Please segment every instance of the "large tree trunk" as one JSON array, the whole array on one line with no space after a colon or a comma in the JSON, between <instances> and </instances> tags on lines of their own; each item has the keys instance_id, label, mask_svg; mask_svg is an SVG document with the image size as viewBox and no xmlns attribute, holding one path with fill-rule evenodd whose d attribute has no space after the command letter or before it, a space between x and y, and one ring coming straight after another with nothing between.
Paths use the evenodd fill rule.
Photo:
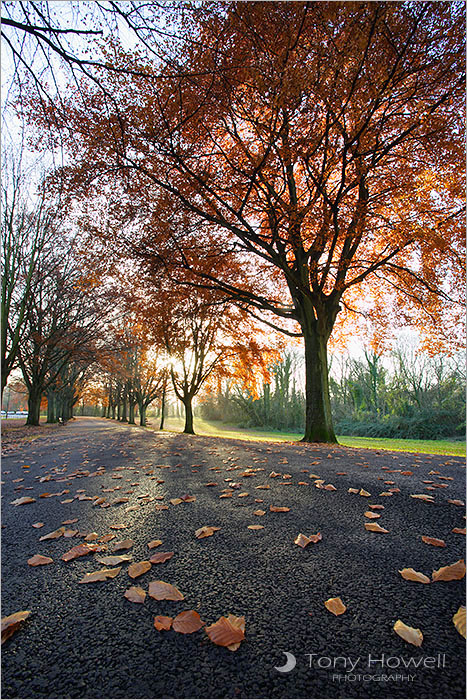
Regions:
<instances>
[{"instance_id":1,"label":"large tree trunk","mask_svg":"<svg viewBox=\"0 0 467 700\"><path fill-rule=\"evenodd\" d=\"M129 414L128 423L131 424L135 424L135 403L130 402L129 405Z\"/></svg>"},{"instance_id":2,"label":"large tree trunk","mask_svg":"<svg viewBox=\"0 0 467 700\"><path fill-rule=\"evenodd\" d=\"M28 401L28 415L26 424L35 426L39 425L40 417L40 407L42 395L41 391L33 389L29 392Z\"/></svg>"},{"instance_id":3,"label":"large tree trunk","mask_svg":"<svg viewBox=\"0 0 467 700\"><path fill-rule=\"evenodd\" d=\"M146 426L146 413L147 407L144 403L139 403L140 427L141 426Z\"/></svg>"},{"instance_id":4,"label":"large tree trunk","mask_svg":"<svg viewBox=\"0 0 467 700\"><path fill-rule=\"evenodd\" d=\"M309 323L302 323L302 329L304 337L305 352L306 398L305 429L304 442L314 442L337 443L333 425L329 392L329 386L327 352L328 333L324 331L320 331L318 321L313 321Z\"/></svg>"},{"instance_id":5,"label":"large tree trunk","mask_svg":"<svg viewBox=\"0 0 467 700\"><path fill-rule=\"evenodd\" d=\"M47 423L54 423L58 420L55 412L55 391L47 391Z\"/></svg>"},{"instance_id":6,"label":"large tree trunk","mask_svg":"<svg viewBox=\"0 0 467 700\"><path fill-rule=\"evenodd\" d=\"M185 410L185 420L184 433L190 434L194 434L193 420L192 397L188 396L183 398L183 403Z\"/></svg>"},{"instance_id":7,"label":"large tree trunk","mask_svg":"<svg viewBox=\"0 0 467 700\"><path fill-rule=\"evenodd\" d=\"M122 402L122 408L121 421L123 422L127 422L127 418L128 418L127 414L128 406L127 398L125 397Z\"/></svg>"}]
</instances>

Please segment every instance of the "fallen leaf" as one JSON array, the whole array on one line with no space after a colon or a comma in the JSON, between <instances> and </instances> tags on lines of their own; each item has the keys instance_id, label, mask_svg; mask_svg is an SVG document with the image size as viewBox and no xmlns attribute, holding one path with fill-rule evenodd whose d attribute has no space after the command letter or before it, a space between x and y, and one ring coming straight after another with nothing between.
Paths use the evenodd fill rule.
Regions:
<instances>
[{"instance_id":1,"label":"fallen leaf","mask_svg":"<svg viewBox=\"0 0 467 700\"><path fill-rule=\"evenodd\" d=\"M105 564L103 565L113 566L121 564L126 563L132 560L132 555L109 555L111 556L96 557L96 560L100 563Z\"/></svg>"},{"instance_id":2,"label":"fallen leaf","mask_svg":"<svg viewBox=\"0 0 467 700\"><path fill-rule=\"evenodd\" d=\"M375 513L370 511L366 511L363 516L369 519L377 519L381 517L380 514Z\"/></svg>"},{"instance_id":3,"label":"fallen leaf","mask_svg":"<svg viewBox=\"0 0 467 700\"><path fill-rule=\"evenodd\" d=\"M442 581L461 580L465 575L466 569L464 559L461 559L454 563L454 564L442 567L440 569L432 571L432 581Z\"/></svg>"},{"instance_id":4,"label":"fallen leaf","mask_svg":"<svg viewBox=\"0 0 467 700\"><path fill-rule=\"evenodd\" d=\"M378 495L381 496L389 497L393 495L391 492L383 492Z\"/></svg>"},{"instance_id":5,"label":"fallen leaf","mask_svg":"<svg viewBox=\"0 0 467 700\"><path fill-rule=\"evenodd\" d=\"M29 617L32 611L25 610L23 611L19 611L1 619L1 643L3 644L6 640L10 638L15 631L21 626L21 623Z\"/></svg>"},{"instance_id":6,"label":"fallen leaf","mask_svg":"<svg viewBox=\"0 0 467 700\"><path fill-rule=\"evenodd\" d=\"M324 490L333 491L337 491L337 488L332 484L327 484L324 488Z\"/></svg>"},{"instance_id":7,"label":"fallen leaf","mask_svg":"<svg viewBox=\"0 0 467 700\"><path fill-rule=\"evenodd\" d=\"M149 591L148 589L149 596L157 600L171 600L176 601L184 599L184 596L177 588L170 584L159 580L160 581L154 581L149 583Z\"/></svg>"},{"instance_id":8,"label":"fallen leaf","mask_svg":"<svg viewBox=\"0 0 467 700\"><path fill-rule=\"evenodd\" d=\"M456 527L452 529L452 531L453 533L466 535L466 528L462 528Z\"/></svg>"},{"instance_id":9,"label":"fallen leaf","mask_svg":"<svg viewBox=\"0 0 467 700\"><path fill-rule=\"evenodd\" d=\"M116 524L114 525L109 525L110 529L115 529L119 530L122 529L126 529L128 526L125 524Z\"/></svg>"},{"instance_id":10,"label":"fallen leaf","mask_svg":"<svg viewBox=\"0 0 467 700\"><path fill-rule=\"evenodd\" d=\"M291 508L287 507L280 507L272 505L270 505L270 511L273 512L289 512Z\"/></svg>"},{"instance_id":11,"label":"fallen leaf","mask_svg":"<svg viewBox=\"0 0 467 700\"><path fill-rule=\"evenodd\" d=\"M92 532L87 535L86 536L84 539L86 542L90 542L94 541L99 538L99 537L98 533L94 532Z\"/></svg>"},{"instance_id":12,"label":"fallen leaf","mask_svg":"<svg viewBox=\"0 0 467 700\"><path fill-rule=\"evenodd\" d=\"M425 584L430 583L430 578L423 574L424 573L417 572L412 568L405 568L398 571L404 579L417 582L420 582Z\"/></svg>"},{"instance_id":13,"label":"fallen leaf","mask_svg":"<svg viewBox=\"0 0 467 700\"><path fill-rule=\"evenodd\" d=\"M22 505L34 502L36 501L36 499L26 496L14 500L14 501L10 504L15 506Z\"/></svg>"},{"instance_id":14,"label":"fallen leaf","mask_svg":"<svg viewBox=\"0 0 467 700\"><path fill-rule=\"evenodd\" d=\"M151 566L151 562L145 560L143 561L137 562L130 565L128 569L128 575L132 578L137 578L145 573L150 570Z\"/></svg>"},{"instance_id":15,"label":"fallen leaf","mask_svg":"<svg viewBox=\"0 0 467 700\"><path fill-rule=\"evenodd\" d=\"M162 545L162 540L151 540L147 545L149 549L155 548L161 545Z\"/></svg>"},{"instance_id":16,"label":"fallen leaf","mask_svg":"<svg viewBox=\"0 0 467 700\"><path fill-rule=\"evenodd\" d=\"M107 579L116 577L120 571L121 567L110 569L101 569L101 570L85 574L85 576L77 583L83 584L100 581L106 581Z\"/></svg>"},{"instance_id":17,"label":"fallen leaf","mask_svg":"<svg viewBox=\"0 0 467 700\"><path fill-rule=\"evenodd\" d=\"M420 629L408 626L400 620L397 620L393 627L394 631L403 639L409 643L416 646L421 646L423 639L423 635Z\"/></svg>"},{"instance_id":18,"label":"fallen leaf","mask_svg":"<svg viewBox=\"0 0 467 700\"><path fill-rule=\"evenodd\" d=\"M264 526L258 524L255 524L251 525L247 525L248 529L253 530L265 529L264 528Z\"/></svg>"},{"instance_id":19,"label":"fallen leaf","mask_svg":"<svg viewBox=\"0 0 467 700\"><path fill-rule=\"evenodd\" d=\"M168 560L171 559L174 554L174 552L159 552L151 556L149 560L151 564L163 563Z\"/></svg>"},{"instance_id":20,"label":"fallen leaf","mask_svg":"<svg viewBox=\"0 0 467 700\"><path fill-rule=\"evenodd\" d=\"M170 503L173 505L177 505L183 502L181 498L172 498L174 499L170 499Z\"/></svg>"},{"instance_id":21,"label":"fallen leaf","mask_svg":"<svg viewBox=\"0 0 467 700\"><path fill-rule=\"evenodd\" d=\"M339 597L327 599L324 603L325 607L332 613L337 616L342 615L346 610L347 608Z\"/></svg>"},{"instance_id":22,"label":"fallen leaf","mask_svg":"<svg viewBox=\"0 0 467 700\"><path fill-rule=\"evenodd\" d=\"M184 634L190 634L202 628L206 623L201 620L199 613L194 610L190 610L179 613L173 620L172 625L172 629L177 632Z\"/></svg>"},{"instance_id":23,"label":"fallen leaf","mask_svg":"<svg viewBox=\"0 0 467 700\"><path fill-rule=\"evenodd\" d=\"M44 526L44 523L42 522L37 522L33 524L32 523L32 527L38 529L36 528L40 528Z\"/></svg>"},{"instance_id":24,"label":"fallen leaf","mask_svg":"<svg viewBox=\"0 0 467 700\"><path fill-rule=\"evenodd\" d=\"M253 512L253 514L257 516L263 516L267 513L265 512L267 511L261 510L260 509Z\"/></svg>"},{"instance_id":25,"label":"fallen leaf","mask_svg":"<svg viewBox=\"0 0 467 700\"><path fill-rule=\"evenodd\" d=\"M112 552L114 552L126 549L133 547L134 543L134 541L130 539L125 540L114 543L111 549Z\"/></svg>"},{"instance_id":26,"label":"fallen leaf","mask_svg":"<svg viewBox=\"0 0 467 700\"><path fill-rule=\"evenodd\" d=\"M369 531L376 532L384 533L388 533L389 531L383 528L377 523L369 523L365 522L365 529Z\"/></svg>"},{"instance_id":27,"label":"fallen leaf","mask_svg":"<svg viewBox=\"0 0 467 700\"><path fill-rule=\"evenodd\" d=\"M369 509L370 508L374 510L379 510L384 509L384 505L374 504L373 505L369 505Z\"/></svg>"},{"instance_id":28,"label":"fallen leaf","mask_svg":"<svg viewBox=\"0 0 467 700\"><path fill-rule=\"evenodd\" d=\"M462 500L456 499L447 499L447 502L458 506L464 506L465 504Z\"/></svg>"},{"instance_id":29,"label":"fallen leaf","mask_svg":"<svg viewBox=\"0 0 467 700\"><path fill-rule=\"evenodd\" d=\"M434 502L434 497L426 494L411 494L410 497L416 499L421 500L427 502Z\"/></svg>"},{"instance_id":30,"label":"fallen leaf","mask_svg":"<svg viewBox=\"0 0 467 700\"><path fill-rule=\"evenodd\" d=\"M154 618L154 626L158 631L165 630L169 630L171 627L174 618L167 616L159 615Z\"/></svg>"},{"instance_id":31,"label":"fallen leaf","mask_svg":"<svg viewBox=\"0 0 467 700\"><path fill-rule=\"evenodd\" d=\"M128 589L124 592L124 597L131 602L136 603L144 603L146 596L146 592L141 587L137 586L133 586Z\"/></svg>"},{"instance_id":32,"label":"fallen leaf","mask_svg":"<svg viewBox=\"0 0 467 700\"><path fill-rule=\"evenodd\" d=\"M426 536L421 536L421 538L424 543L439 547L445 547L446 545L445 541L440 539L430 537Z\"/></svg>"},{"instance_id":33,"label":"fallen leaf","mask_svg":"<svg viewBox=\"0 0 467 700\"><path fill-rule=\"evenodd\" d=\"M244 631L245 627L245 621L244 617L237 617L230 615L227 617L221 616L214 624L206 627L206 632L211 641L218 645L226 647L233 651L237 649L240 643L245 637Z\"/></svg>"},{"instance_id":34,"label":"fallen leaf","mask_svg":"<svg viewBox=\"0 0 467 700\"><path fill-rule=\"evenodd\" d=\"M362 496L367 497L371 496L371 494L362 488L361 488L359 492L357 493Z\"/></svg>"},{"instance_id":35,"label":"fallen leaf","mask_svg":"<svg viewBox=\"0 0 467 700\"><path fill-rule=\"evenodd\" d=\"M40 541L52 539L57 539L60 537L62 537L66 529L64 525L62 527L39 538L39 542Z\"/></svg>"},{"instance_id":36,"label":"fallen leaf","mask_svg":"<svg viewBox=\"0 0 467 700\"><path fill-rule=\"evenodd\" d=\"M64 561L70 561L76 558L87 555L96 551L97 545L82 543L84 544L77 545L70 550L63 554L61 558Z\"/></svg>"},{"instance_id":37,"label":"fallen leaf","mask_svg":"<svg viewBox=\"0 0 467 700\"><path fill-rule=\"evenodd\" d=\"M452 619L455 626L460 635L466 638L466 606L460 606L458 610L454 615Z\"/></svg>"},{"instance_id":38,"label":"fallen leaf","mask_svg":"<svg viewBox=\"0 0 467 700\"><path fill-rule=\"evenodd\" d=\"M53 563L53 559L49 557L38 554L34 555L34 556L27 560L27 563L31 566L35 566L44 565L48 564Z\"/></svg>"},{"instance_id":39,"label":"fallen leaf","mask_svg":"<svg viewBox=\"0 0 467 700\"><path fill-rule=\"evenodd\" d=\"M204 526L195 531L195 537L199 539L211 536L217 531L221 529L220 527L212 526Z\"/></svg>"},{"instance_id":40,"label":"fallen leaf","mask_svg":"<svg viewBox=\"0 0 467 700\"><path fill-rule=\"evenodd\" d=\"M294 543L303 548L307 546L308 544L312 543L316 543L322 539L322 536L320 532L309 536L306 536L301 533L298 535L294 541Z\"/></svg>"}]
</instances>

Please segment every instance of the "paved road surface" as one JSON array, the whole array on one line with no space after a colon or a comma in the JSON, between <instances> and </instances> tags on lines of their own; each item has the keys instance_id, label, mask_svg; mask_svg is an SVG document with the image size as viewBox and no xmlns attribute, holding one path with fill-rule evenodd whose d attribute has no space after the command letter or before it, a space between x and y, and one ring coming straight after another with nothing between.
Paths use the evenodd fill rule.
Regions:
<instances>
[{"instance_id":1,"label":"paved road surface","mask_svg":"<svg viewBox=\"0 0 467 700\"><path fill-rule=\"evenodd\" d=\"M2 697L12 698L464 698L464 641L452 625L452 617L464 600L464 581L424 584L403 581L397 570L408 566L426 574L463 557L465 536L451 532L453 527L465 527L464 509L447 501L464 498L464 461L458 458L235 440L156 433L99 419L79 419L3 459L2 556L2 616L27 608L33 614L2 648ZM132 538L134 562L149 558L148 541L161 538L163 551L175 551L173 558L132 582L124 566L117 577L107 582L79 585L82 576L101 567L90 555L65 563L60 556L83 538L38 541L40 536L60 527L62 521L76 517L80 532L115 533L118 539ZM203 629L190 635L155 631L152 620L157 613L173 616L185 609L196 609L209 625L228 612L246 617L246 639L235 653L210 643ZM144 605L131 604L122 595L131 584L147 588L150 581L159 579L175 584L185 595L184 602L157 601L147 597ZM397 618L423 631L425 641L420 649L406 643L391 630ZM366 532L364 514L370 504L384 505L379 522L389 534ZM307 534L322 532L322 541L302 549L293 543L299 532ZM325 609L324 600L340 596L348 610L337 618ZM121 496L130 500L103 509L78 495L111 499ZM32 568L26 560L37 553L53 557L54 564ZM193 533L203 525L220 526L215 535L198 541ZM287 674L274 669L285 664L284 651L296 657L296 667ZM446 547L434 547L421 542L422 534L446 540ZM336 491L315 488L311 473L336 486ZM231 482L242 483L231 498L218 498ZM14 507L10 502L25 495L37 498L34 503ZM169 499L193 494L197 501L172 505ZM434 494L434 504L410 498L413 493ZM269 505L290 506L290 512L270 513ZM348 493L349 487L368 490L370 498ZM401 489L390 497L378 495L391 488ZM246 468L258 469L251 477L241 476ZM423 480L435 481L434 490L427 490ZM264 524L263 530L248 530L250 524ZM267 511L263 517L252 515L257 508ZM45 523L41 530L31 527L37 520ZM127 529L112 530L114 524L125 524ZM62 494L39 498L40 493Z\"/></svg>"}]
</instances>

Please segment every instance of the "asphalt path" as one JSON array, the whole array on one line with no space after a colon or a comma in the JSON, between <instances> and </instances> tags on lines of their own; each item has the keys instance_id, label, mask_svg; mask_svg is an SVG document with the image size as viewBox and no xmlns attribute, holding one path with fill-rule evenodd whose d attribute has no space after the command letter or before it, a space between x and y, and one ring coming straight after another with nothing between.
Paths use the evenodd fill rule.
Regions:
<instances>
[{"instance_id":1,"label":"asphalt path","mask_svg":"<svg viewBox=\"0 0 467 700\"><path fill-rule=\"evenodd\" d=\"M288 443L256 442L155 432L100 419L81 418L3 457L2 471L2 616L29 609L32 615L2 647L2 698L464 698L465 641L454 627L452 616L464 602L464 580L426 584L403 580L397 570L408 567L427 574L464 557L465 537L451 530L465 527L464 508L448 502L464 498L464 460L459 458ZM131 538L133 561L147 560L156 551L173 551L175 556L132 581L124 564L118 576L105 582L78 584L84 574L103 568L92 554L65 563L60 557L88 533L117 535L106 544L110 550L116 540ZM213 644L202 629L189 635L154 629L154 615L174 615L191 608L209 625L228 613L246 617L245 639L236 652ZM175 584L186 598L182 601L156 601L148 596L143 604L130 603L122 594L133 584L146 589L153 579ZM397 619L424 632L422 647L412 646L396 635L392 628ZM38 541L40 537L76 517L77 537ZM364 526L369 505L383 505L376 520L389 533L368 532ZM338 617L326 610L324 601L339 596L348 609ZM297 535L322 533L322 540L303 549L293 543ZM54 563L31 568L26 561L36 553L51 557ZM194 532L205 524L221 528L212 536L197 540ZM113 499L124 498L124 502L104 507L82 497ZM424 544L421 535L444 539L445 548ZM296 665L289 673L275 670L285 664L285 651ZM37 500L17 507L10 503L26 495ZM336 491L315 487L316 477L336 487ZM422 493L434 495L433 504L410 497ZM197 500L173 505L169 500L189 495ZM270 512L270 505L290 507L290 512ZM162 539L161 547L148 551L148 541ZM371 497L349 493L348 488L365 489ZM219 498L230 487L233 497ZM38 521L45 523L39 530L31 526ZM253 531L247 525L264 525Z\"/></svg>"}]
</instances>

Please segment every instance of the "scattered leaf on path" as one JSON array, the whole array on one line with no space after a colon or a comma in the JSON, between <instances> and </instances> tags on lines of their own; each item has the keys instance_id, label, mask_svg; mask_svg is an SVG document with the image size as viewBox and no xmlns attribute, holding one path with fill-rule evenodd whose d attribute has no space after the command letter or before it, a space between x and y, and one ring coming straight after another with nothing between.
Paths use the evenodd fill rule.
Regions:
<instances>
[{"instance_id":1,"label":"scattered leaf on path","mask_svg":"<svg viewBox=\"0 0 467 700\"><path fill-rule=\"evenodd\" d=\"M346 610L347 608L339 597L327 599L324 603L325 607L332 613L337 616L342 615Z\"/></svg>"},{"instance_id":2,"label":"scattered leaf on path","mask_svg":"<svg viewBox=\"0 0 467 700\"><path fill-rule=\"evenodd\" d=\"M393 627L394 631L403 639L409 643L415 646L421 646L423 639L423 635L420 629L411 627L407 625L400 620L397 620Z\"/></svg>"},{"instance_id":3,"label":"scattered leaf on path","mask_svg":"<svg viewBox=\"0 0 467 700\"><path fill-rule=\"evenodd\" d=\"M184 599L184 596L177 588L170 584L160 580L158 581L153 581L149 583L149 591L148 589L149 596L157 600L171 600L176 601Z\"/></svg>"},{"instance_id":4,"label":"scattered leaf on path","mask_svg":"<svg viewBox=\"0 0 467 700\"><path fill-rule=\"evenodd\" d=\"M387 529L383 528L377 523L369 523L365 522L365 529L369 531L382 533L386 533L390 532Z\"/></svg>"},{"instance_id":5,"label":"scattered leaf on path","mask_svg":"<svg viewBox=\"0 0 467 700\"><path fill-rule=\"evenodd\" d=\"M206 623L201 620L199 613L194 610L188 610L181 613L174 618L172 624L172 629L176 632L184 634L190 634L202 628Z\"/></svg>"},{"instance_id":6,"label":"scattered leaf on path","mask_svg":"<svg viewBox=\"0 0 467 700\"><path fill-rule=\"evenodd\" d=\"M10 504L15 506L22 505L34 502L36 501L36 499L26 496L14 500L14 501Z\"/></svg>"},{"instance_id":7,"label":"scattered leaf on path","mask_svg":"<svg viewBox=\"0 0 467 700\"><path fill-rule=\"evenodd\" d=\"M359 495L366 497L372 496L371 495L371 494L362 488L361 488L359 492Z\"/></svg>"},{"instance_id":8,"label":"scattered leaf on path","mask_svg":"<svg viewBox=\"0 0 467 700\"><path fill-rule=\"evenodd\" d=\"M294 543L303 548L307 546L308 544L312 543L316 543L322 539L322 535L319 531L317 534L313 534L309 536L306 536L301 533L298 535L294 541Z\"/></svg>"},{"instance_id":9,"label":"scattered leaf on path","mask_svg":"<svg viewBox=\"0 0 467 700\"><path fill-rule=\"evenodd\" d=\"M258 516L264 516L266 513L266 511L260 509L253 512L253 515Z\"/></svg>"},{"instance_id":10,"label":"scattered leaf on path","mask_svg":"<svg viewBox=\"0 0 467 700\"><path fill-rule=\"evenodd\" d=\"M1 619L1 643L3 644L6 640L10 638L15 631L20 627L22 622L28 618L32 611L25 610L23 611L19 611Z\"/></svg>"},{"instance_id":11,"label":"scattered leaf on path","mask_svg":"<svg viewBox=\"0 0 467 700\"><path fill-rule=\"evenodd\" d=\"M149 549L155 548L161 545L162 545L162 540L151 540L147 545Z\"/></svg>"},{"instance_id":12,"label":"scattered leaf on path","mask_svg":"<svg viewBox=\"0 0 467 700\"><path fill-rule=\"evenodd\" d=\"M466 606L460 606L458 610L454 615L452 619L455 626L460 635L466 638Z\"/></svg>"},{"instance_id":13,"label":"scattered leaf on path","mask_svg":"<svg viewBox=\"0 0 467 700\"><path fill-rule=\"evenodd\" d=\"M381 517L381 515L370 511L368 511L364 513L364 517L368 518L369 519L377 519Z\"/></svg>"},{"instance_id":14,"label":"scattered leaf on path","mask_svg":"<svg viewBox=\"0 0 467 700\"><path fill-rule=\"evenodd\" d=\"M174 554L174 552L162 552L162 551L156 553L150 557L150 563L153 564L163 563L171 559Z\"/></svg>"},{"instance_id":15,"label":"scattered leaf on path","mask_svg":"<svg viewBox=\"0 0 467 700\"><path fill-rule=\"evenodd\" d=\"M70 561L76 558L87 555L95 551L97 547L97 545L82 543L84 544L77 545L70 550L63 554L61 558L64 561Z\"/></svg>"},{"instance_id":16,"label":"scattered leaf on path","mask_svg":"<svg viewBox=\"0 0 467 700\"><path fill-rule=\"evenodd\" d=\"M126 599L133 603L144 603L146 596L146 592L141 587L137 586L133 586L125 591L124 596Z\"/></svg>"},{"instance_id":17,"label":"scattered leaf on path","mask_svg":"<svg viewBox=\"0 0 467 700\"><path fill-rule=\"evenodd\" d=\"M199 539L211 536L217 531L221 529L220 527L212 526L204 526L195 531L195 537Z\"/></svg>"},{"instance_id":18,"label":"scattered leaf on path","mask_svg":"<svg viewBox=\"0 0 467 700\"><path fill-rule=\"evenodd\" d=\"M128 575L132 578L137 578L145 573L150 570L151 566L151 562L145 560L143 561L137 562L130 565L128 569Z\"/></svg>"},{"instance_id":19,"label":"scattered leaf on path","mask_svg":"<svg viewBox=\"0 0 467 700\"><path fill-rule=\"evenodd\" d=\"M462 528L456 527L452 529L452 531L453 533L466 535L466 528Z\"/></svg>"},{"instance_id":20,"label":"scattered leaf on path","mask_svg":"<svg viewBox=\"0 0 467 700\"><path fill-rule=\"evenodd\" d=\"M130 539L126 539L126 540L119 541L113 544L111 551L114 552L126 549L133 547L134 543L134 541Z\"/></svg>"},{"instance_id":21,"label":"scattered leaf on path","mask_svg":"<svg viewBox=\"0 0 467 700\"><path fill-rule=\"evenodd\" d=\"M64 533L66 529L63 525L62 527L39 538L39 541L42 541L52 539L57 539L63 536Z\"/></svg>"},{"instance_id":22,"label":"scattered leaf on path","mask_svg":"<svg viewBox=\"0 0 467 700\"><path fill-rule=\"evenodd\" d=\"M42 522L37 522L33 524L32 523L32 527L37 529L43 527L44 525L44 523Z\"/></svg>"},{"instance_id":23,"label":"scattered leaf on path","mask_svg":"<svg viewBox=\"0 0 467 700\"><path fill-rule=\"evenodd\" d=\"M85 584L93 582L102 581L106 581L107 579L116 577L120 571L121 567L110 569L101 569L101 570L85 574L85 576L79 582L79 584Z\"/></svg>"},{"instance_id":24,"label":"scattered leaf on path","mask_svg":"<svg viewBox=\"0 0 467 700\"><path fill-rule=\"evenodd\" d=\"M270 505L270 511L273 512L289 512L291 508L287 507L282 507L278 506Z\"/></svg>"},{"instance_id":25,"label":"scattered leaf on path","mask_svg":"<svg viewBox=\"0 0 467 700\"><path fill-rule=\"evenodd\" d=\"M416 499L421 500L427 502L434 502L434 497L426 494L411 494L410 497Z\"/></svg>"},{"instance_id":26,"label":"scattered leaf on path","mask_svg":"<svg viewBox=\"0 0 467 700\"><path fill-rule=\"evenodd\" d=\"M446 545L445 541L440 539L430 537L426 536L421 536L421 538L424 543L439 547L445 547Z\"/></svg>"},{"instance_id":27,"label":"scattered leaf on path","mask_svg":"<svg viewBox=\"0 0 467 700\"><path fill-rule=\"evenodd\" d=\"M206 633L213 643L226 647L233 651L237 649L240 643L245 637L244 631L245 627L245 621L244 617L238 617L231 615L227 617L221 616L218 621L206 628Z\"/></svg>"},{"instance_id":28,"label":"scattered leaf on path","mask_svg":"<svg viewBox=\"0 0 467 700\"><path fill-rule=\"evenodd\" d=\"M115 566L121 564L126 563L132 560L132 555L108 555L110 556L96 557L96 559L98 562L108 566Z\"/></svg>"},{"instance_id":29,"label":"scattered leaf on path","mask_svg":"<svg viewBox=\"0 0 467 700\"><path fill-rule=\"evenodd\" d=\"M454 564L442 567L440 569L432 571L432 581L442 581L461 580L465 575L466 569L464 559L461 559L454 563Z\"/></svg>"},{"instance_id":30,"label":"scattered leaf on path","mask_svg":"<svg viewBox=\"0 0 467 700\"><path fill-rule=\"evenodd\" d=\"M174 618L167 616L159 615L154 618L154 627L159 631L166 630L170 629Z\"/></svg>"},{"instance_id":31,"label":"scattered leaf on path","mask_svg":"<svg viewBox=\"0 0 467 700\"><path fill-rule=\"evenodd\" d=\"M425 584L430 583L430 578L420 572L416 572L413 568L405 568L398 571L404 579L412 581L424 583Z\"/></svg>"},{"instance_id":32,"label":"scattered leaf on path","mask_svg":"<svg viewBox=\"0 0 467 700\"><path fill-rule=\"evenodd\" d=\"M254 524L252 525L247 525L248 529L253 530L257 530L264 529L264 525Z\"/></svg>"},{"instance_id":33,"label":"scattered leaf on path","mask_svg":"<svg viewBox=\"0 0 467 700\"><path fill-rule=\"evenodd\" d=\"M53 563L53 559L49 557L38 554L34 555L34 556L27 560L27 563L31 566L35 566L44 565L48 564Z\"/></svg>"}]
</instances>

